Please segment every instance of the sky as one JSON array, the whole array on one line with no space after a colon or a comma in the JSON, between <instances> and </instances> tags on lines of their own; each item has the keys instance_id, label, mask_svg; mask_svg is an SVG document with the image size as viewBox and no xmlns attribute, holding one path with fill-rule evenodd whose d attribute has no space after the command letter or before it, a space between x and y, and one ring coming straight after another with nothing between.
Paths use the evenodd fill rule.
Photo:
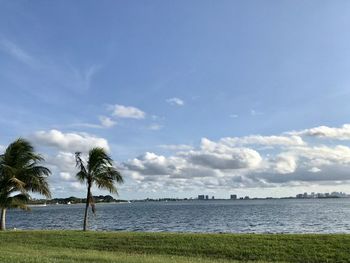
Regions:
<instances>
[{"instance_id":1,"label":"sky","mask_svg":"<svg viewBox=\"0 0 350 263\"><path fill-rule=\"evenodd\" d=\"M166 197L195 197L200 194L213 195L218 198L228 198L230 194L255 197L293 196L302 192L320 192L343 191L350 193L350 34L350 2L314 0L305 1L239 0L178 0L129 1L109 0L66 0L56 1L0 0L0 151L18 137L29 139L46 160L45 164L53 171L49 181L54 197L84 196L86 186L76 181L74 151L86 153L93 147L103 147L110 153L125 179L125 184L118 186L120 199L134 199ZM95 188L93 194L108 194Z\"/></svg>"}]
</instances>

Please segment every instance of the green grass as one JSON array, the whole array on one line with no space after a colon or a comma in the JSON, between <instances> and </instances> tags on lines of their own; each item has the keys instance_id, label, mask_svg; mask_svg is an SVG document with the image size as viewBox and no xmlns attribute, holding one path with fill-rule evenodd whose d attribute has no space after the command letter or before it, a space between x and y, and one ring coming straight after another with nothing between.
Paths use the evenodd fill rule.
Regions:
<instances>
[{"instance_id":1,"label":"green grass","mask_svg":"<svg viewBox=\"0 0 350 263\"><path fill-rule=\"evenodd\" d=\"M128 263L153 262L158 263L175 262L200 263L219 262L335 262L350 262L350 235L310 235L268 234L264 235L256 234L191 234L157 233L99 232L63 231L9 231L0 233L0 262L119 262Z\"/></svg>"}]
</instances>

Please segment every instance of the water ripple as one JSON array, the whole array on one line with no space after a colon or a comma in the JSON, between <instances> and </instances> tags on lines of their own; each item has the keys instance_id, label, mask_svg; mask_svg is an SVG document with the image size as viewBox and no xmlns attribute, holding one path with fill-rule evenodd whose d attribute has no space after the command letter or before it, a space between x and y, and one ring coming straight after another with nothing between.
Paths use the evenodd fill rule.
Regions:
<instances>
[{"instance_id":1,"label":"water ripple","mask_svg":"<svg viewBox=\"0 0 350 263\"><path fill-rule=\"evenodd\" d=\"M159 232L169 231L174 232L205 232L266 233L350 233L350 199L294 200L258 200L214 201L160 202L134 203L122 204L97 204L97 216L90 215L89 220L90 229L106 231L136 231ZM7 219L9 228L26 229L81 229L84 205L55 205L43 207L33 207L31 213L18 210L9 210Z\"/></svg>"}]
</instances>

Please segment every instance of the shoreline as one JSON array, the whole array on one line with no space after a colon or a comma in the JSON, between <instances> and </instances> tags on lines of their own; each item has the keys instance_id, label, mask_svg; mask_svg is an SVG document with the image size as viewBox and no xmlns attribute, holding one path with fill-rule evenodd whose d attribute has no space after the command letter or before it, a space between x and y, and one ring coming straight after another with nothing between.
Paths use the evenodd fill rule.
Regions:
<instances>
[{"instance_id":1,"label":"shoreline","mask_svg":"<svg viewBox=\"0 0 350 263\"><path fill-rule=\"evenodd\" d=\"M260 198L238 199L210 199L206 200L196 199L175 199L171 200L167 199L162 200L152 199L132 200L128 200L109 202L96 202L95 205L102 204L119 204L142 203L164 203L191 202L204 202L209 203L219 201L234 202L265 201L288 200L296 200L300 201L305 200L333 200L346 199L344 200L350 199L350 197L332 197L310 198L305 198L285 197L280 198ZM65 205L70 205L85 204L85 202L62 203L50 203L50 199L47 203L30 203L27 205L32 206L43 206L46 204L46 206Z\"/></svg>"},{"instance_id":2,"label":"shoreline","mask_svg":"<svg viewBox=\"0 0 350 263\"><path fill-rule=\"evenodd\" d=\"M191 235L265 235L269 236L276 235L305 236L309 235L320 236L324 235L327 236L350 235L350 232L331 232L327 233L321 232L222 232L224 231L213 232L177 231L142 231L134 230L136 231L130 230L109 230L89 229L88 232L91 233L106 233L117 234L121 233L140 234L168 234ZM7 228L5 232L82 232L81 228L73 229L24 229L14 227L16 228ZM0 230L0 234L2 233Z\"/></svg>"}]
</instances>

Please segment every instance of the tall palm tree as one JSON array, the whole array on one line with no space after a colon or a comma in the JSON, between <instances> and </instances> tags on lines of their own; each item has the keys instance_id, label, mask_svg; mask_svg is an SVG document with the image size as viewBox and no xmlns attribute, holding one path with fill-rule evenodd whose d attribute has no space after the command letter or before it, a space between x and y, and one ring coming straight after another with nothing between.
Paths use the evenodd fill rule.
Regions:
<instances>
[{"instance_id":1,"label":"tall palm tree","mask_svg":"<svg viewBox=\"0 0 350 263\"><path fill-rule=\"evenodd\" d=\"M91 189L94 184L100 189L105 189L112 193L117 193L117 189L114 183L123 183L123 177L119 172L113 165L113 161L103 148L96 147L90 150L88 156L88 160L85 162L82 158L80 152L76 152L75 156L76 158L76 164L79 169L79 171L76 175L80 182L85 182L87 186L87 194L83 226L83 230L86 231L87 227L88 209L90 205L94 214L95 212L95 206L94 199L92 194Z\"/></svg>"},{"instance_id":2,"label":"tall palm tree","mask_svg":"<svg viewBox=\"0 0 350 263\"><path fill-rule=\"evenodd\" d=\"M44 159L38 154L34 150L33 146L26 140L19 138L8 146L4 153L0 155L0 203L1 215L0 230L5 230L6 226L5 221L7 209L14 208L20 208L25 210L29 210L27 203L30 197L29 192L37 192L49 198L51 196L47 180L47 178L51 173L48 168L39 165Z\"/></svg>"}]
</instances>

